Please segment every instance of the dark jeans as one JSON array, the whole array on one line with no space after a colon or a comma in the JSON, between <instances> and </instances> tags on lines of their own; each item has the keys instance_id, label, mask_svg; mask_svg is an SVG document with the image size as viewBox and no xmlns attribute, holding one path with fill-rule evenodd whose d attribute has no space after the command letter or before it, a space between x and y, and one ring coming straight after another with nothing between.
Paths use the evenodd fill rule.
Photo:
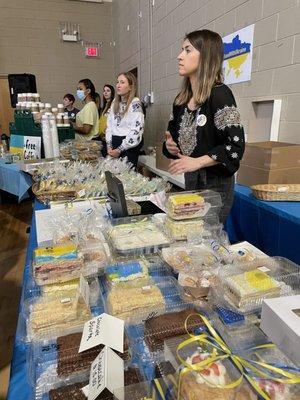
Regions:
<instances>
[{"instance_id":1,"label":"dark jeans","mask_svg":"<svg viewBox=\"0 0 300 400\"><path fill-rule=\"evenodd\" d=\"M220 222L224 223L230 212L233 203L234 195L234 176L228 177L214 175L209 172L209 168L203 169L193 172L185 173L185 190L212 190L217 192L221 195L222 205L219 216Z\"/></svg>"},{"instance_id":2,"label":"dark jeans","mask_svg":"<svg viewBox=\"0 0 300 400\"><path fill-rule=\"evenodd\" d=\"M139 154L143 144L142 145L142 141L139 145L133 148L123 151L120 155L121 159L123 157L127 157L128 161L132 163L136 169L137 166ZM115 149L119 147L125 137L117 136L112 136L112 148Z\"/></svg>"}]
</instances>

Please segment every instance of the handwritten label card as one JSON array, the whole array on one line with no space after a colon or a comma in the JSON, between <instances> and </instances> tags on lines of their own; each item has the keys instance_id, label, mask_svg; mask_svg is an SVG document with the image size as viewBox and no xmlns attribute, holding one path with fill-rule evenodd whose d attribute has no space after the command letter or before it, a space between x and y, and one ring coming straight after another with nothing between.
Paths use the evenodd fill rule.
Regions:
<instances>
[{"instance_id":1,"label":"handwritten label card","mask_svg":"<svg viewBox=\"0 0 300 400\"><path fill-rule=\"evenodd\" d=\"M102 344L122 353L123 353L124 349L124 321L110 315L103 313L85 323L83 333L79 350L79 353L101 344Z\"/></svg>"},{"instance_id":2,"label":"handwritten label card","mask_svg":"<svg viewBox=\"0 0 300 400\"><path fill-rule=\"evenodd\" d=\"M102 392L106 387L112 394L116 388L124 387L124 361L112 350L106 346L104 348L96 358L91 366L88 394L88 400L95 400Z\"/></svg>"}]
</instances>

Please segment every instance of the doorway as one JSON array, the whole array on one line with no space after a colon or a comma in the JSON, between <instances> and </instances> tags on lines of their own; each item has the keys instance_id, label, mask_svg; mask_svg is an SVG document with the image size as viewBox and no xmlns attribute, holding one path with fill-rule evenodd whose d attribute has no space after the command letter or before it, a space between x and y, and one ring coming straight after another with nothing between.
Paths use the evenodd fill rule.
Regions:
<instances>
[{"instance_id":1,"label":"doorway","mask_svg":"<svg viewBox=\"0 0 300 400\"><path fill-rule=\"evenodd\" d=\"M7 76L0 75L0 135L5 134L9 136L9 123L13 121L14 119L14 110L11 106L9 87L8 78Z\"/></svg>"}]
</instances>

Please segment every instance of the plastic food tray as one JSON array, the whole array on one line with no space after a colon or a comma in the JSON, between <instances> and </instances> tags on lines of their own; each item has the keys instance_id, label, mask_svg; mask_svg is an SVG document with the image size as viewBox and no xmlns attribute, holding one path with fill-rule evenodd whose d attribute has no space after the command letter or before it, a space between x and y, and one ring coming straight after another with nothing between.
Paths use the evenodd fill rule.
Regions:
<instances>
[{"instance_id":1,"label":"plastic food tray","mask_svg":"<svg viewBox=\"0 0 300 400\"><path fill-rule=\"evenodd\" d=\"M24 342L38 342L46 340L51 340L66 334L81 331L84 323L91 318L104 312L104 308L98 280L92 279L88 281L89 287L89 294L87 300L90 306L87 306L84 300L77 290L56 292L50 295L46 295L40 290L45 288L34 287L30 290L27 297L23 301L21 313L21 317L18 324L18 333ZM33 316L32 311L38 309L38 315L41 329L37 330L32 324ZM59 321L59 325L56 324L54 318L55 312Z\"/></svg>"},{"instance_id":2,"label":"plastic food tray","mask_svg":"<svg viewBox=\"0 0 300 400\"><path fill-rule=\"evenodd\" d=\"M190 304L182 304L175 309L171 309L167 314L152 316L147 320L140 324L130 325L127 327L131 345L135 354L139 354L140 358L147 363L157 360L163 360L162 356L164 340L168 338L182 334L186 332L184 325L186 319L188 315L199 313L199 308L196 307ZM189 331L199 335L205 329L199 317L195 315L189 323ZM180 320L176 320L176 316L179 313L184 313ZM157 320L161 320L161 322L157 324ZM172 319L168 318L169 315Z\"/></svg>"},{"instance_id":3,"label":"plastic food tray","mask_svg":"<svg viewBox=\"0 0 300 400\"><path fill-rule=\"evenodd\" d=\"M139 216L137 217L129 217L112 220L111 222L113 226L110 230L109 235L112 245L116 253L124 256L129 255L135 256L143 254L155 253L162 248L170 245L170 239L160 230L156 224L151 221L151 216Z\"/></svg>"},{"instance_id":4,"label":"plastic food tray","mask_svg":"<svg viewBox=\"0 0 300 400\"><path fill-rule=\"evenodd\" d=\"M90 366L101 350L101 346L97 346L82 353L78 354L79 345L82 332L65 336L53 341L45 341L41 343L32 345L27 358L29 367L28 375L31 386L35 388L36 393L44 393L62 382L74 382L85 378L89 379ZM131 357L131 351L129 347L129 341L127 337L126 342L127 343L123 358L126 367L130 365ZM69 340L69 343L64 340Z\"/></svg>"},{"instance_id":5,"label":"plastic food tray","mask_svg":"<svg viewBox=\"0 0 300 400\"><path fill-rule=\"evenodd\" d=\"M258 398L250 392L252 391L244 381L238 388L230 389L224 389L216 385L223 386L232 382L239 378L240 374L238 370L233 365L229 360L218 361L203 369L202 372L192 372L182 375L181 382L181 398L188 400L204 398L202 399L234 399L236 394L241 392L246 396L243 398L250 400ZM213 347L207 344L205 348L200 346L198 342L194 342L180 350L179 354L186 361L193 364L201 361L209 356L213 351ZM180 343L189 338L188 334L172 338L165 341L164 348L165 359L170 362L176 370L180 367L180 362L177 356L177 348Z\"/></svg>"},{"instance_id":6,"label":"plastic food tray","mask_svg":"<svg viewBox=\"0 0 300 400\"><path fill-rule=\"evenodd\" d=\"M224 267L219 270L219 281L216 287L212 288L209 297L211 302L215 305L227 308L238 313L246 314L260 311L263 299L281 296L296 294L300 292L300 270L298 266L289 260L281 257L272 257L268 258L255 260L251 263L241 264L236 264Z\"/></svg>"},{"instance_id":7,"label":"plastic food tray","mask_svg":"<svg viewBox=\"0 0 300 400\"><path fill-rule=\"evenodd\" d=\"M169 246L169 248L165 248L161 250L161 255L162 259L172 267L174 271L178 273L182 271L196 270L211 267L216 268L218 265L218 259L212 250L205 246L201 245L195 245L187 243L186 244Z\"/></svg>"},{"instance_id":8,"label":"plastic food tray","mask_svg":"<svg viewBox=\"0 0 300 400\"><path fill-rule=\"evenodd\" d=\"M110 254L109 247L100 243L87 244L76 248L77 258L71 259L60 259L42 262L37 263L35 258L32 264L32 274L35 280L38 285L45 285L64 282L77 278L81 275L85 277L90 277L95 276L108 265L110 258Z\"/></svg>"},{"instance_id":9,"label":"plastic food tray","mask_svg":"<svg viewBox=\"0 0 300 400\"><path fill-rule=\"evenodd\" d=\"M168 216L173 219L178 220L183 220L197 218L201 218L210 215L214 214L218 214L222 204L221 197L219 193L208 190L203 191L190 191L174 193L168 193L166 196L166 211Z\"/></svg>"},{"instance_id":10,"label":"plastic food tray","mask_svg":"<svg viewBox=\"0 0 300 400\"><path fill-rule=\"evenodd\" d=\"M129 288L133 288L132 292L134 296L137 288L139 292L145 287L145 296L149 296L147 293L148 287L154 286L161 293L163 302L148 306L150 307L145 306L141 307L139 302L134 303L136 308L131 311L127 308L125 312L129 314L125 321L129 324L136 324L141 323L152 316L159 315L164 313L178 310L187 304L180 298L177 280L170 276L153 276L145 282L135 284L131 282L123 286L120 292L119 287L115 288L117 299L119 293L125 303L129 295ZM100 284L106 312L112 315L111 306L109 303L109 294L110 292L102 278Z\"/></svg>"}]
</instances>

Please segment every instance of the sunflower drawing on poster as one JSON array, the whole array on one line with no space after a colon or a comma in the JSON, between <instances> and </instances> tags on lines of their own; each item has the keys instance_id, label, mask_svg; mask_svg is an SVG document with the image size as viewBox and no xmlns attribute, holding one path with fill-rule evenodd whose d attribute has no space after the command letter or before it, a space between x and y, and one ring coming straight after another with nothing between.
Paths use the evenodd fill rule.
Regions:
<instances>
[{"instance_id":1,"label":"sunflower drawing on poster","mask_svg":"<svg viewBox=\"0 0 300 400\"><path fill-rule=\"evenodd\" d=\"M223 72L224 78L224 82L227 84L233 84L251 80L253 46L254 24L253 24L235 32L223 38L224 52Z\"/></svg>"}]
</instances>

